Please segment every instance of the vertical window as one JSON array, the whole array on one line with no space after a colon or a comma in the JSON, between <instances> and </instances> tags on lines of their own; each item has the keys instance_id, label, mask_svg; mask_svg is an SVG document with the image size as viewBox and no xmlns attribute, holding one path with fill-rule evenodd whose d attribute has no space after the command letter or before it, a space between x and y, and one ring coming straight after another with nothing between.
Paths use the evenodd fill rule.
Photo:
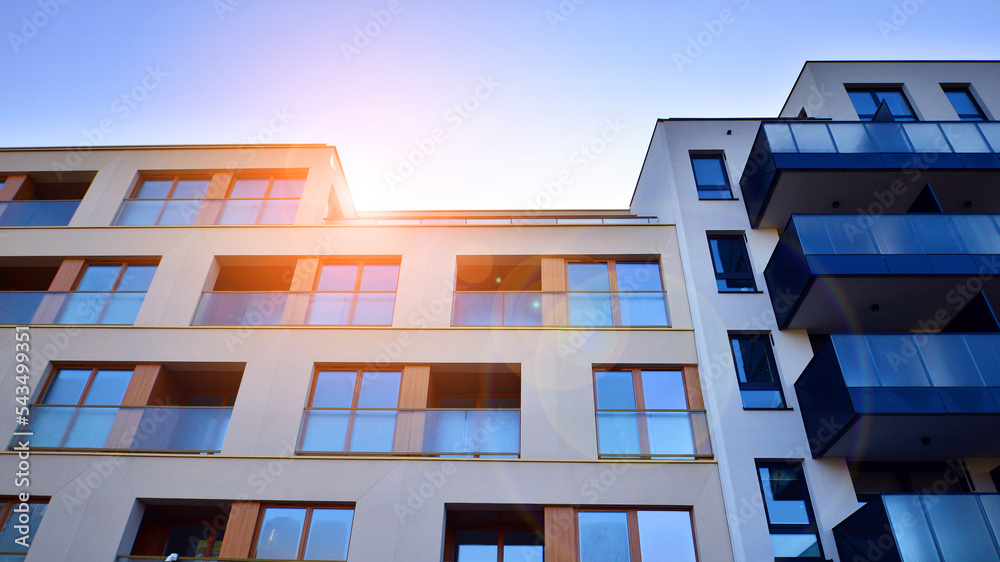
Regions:
<instances>
[{"instance_id":1,"label":"vertical window","mask_svg":"<svg viewBox=\"0 0 1000 562\"><path fill-rule=\"evenodd\" d=\"M627 370L595 370L595 391L599 456L603 458L693 458L697 456L710 456L703 410L689 410L688 395L682 371L666 369L631 369Z\"/></svg>"},{"instance_id":2,"label":"vertical window","mask_svg":"<svg viewBox=\"0 0 1000 562\"><path fill-rule=\"evenodd\" d=\"M347 557L354 510L349 508L332 508L267 506L262 509L254 557L260 559L345 561Z\"/></svg>"},{"instance_id":3,"label":"vertical window","mask_svg":"<svg viewBox=\"0 0 1000 562\"><path fill-rule=\"evenodd\" d=\"M790 461L756 462L775 559L779 561L788 559L821 561L823 557L821 546L819 542L817 528L802 469L800 463Z\"/></svg>"},{"instance_id":4,"label":"vertical window","mask_svg":"<svg viewBox=\"0 0 1000 562\"><path fill-rule=\"evenodd\" d=\"M359 263L327 264L322 266L316 281L316 294L312 295L306 324L361 325L391 325L399 269L399 264Z\"/></svg>"},{"instance_id":5,"label":"vertical window","mask_svg":"<svg viewBox=\"0 0 1000 562\"><path fill-rule=\"evenodd\" d=\"M744 408L782 408L786 407L773 353L769 334L730 334L730 340Z\"/></svg>"},{"instance_id":6,"label":"vertical window","mask_svg":"<svg viewBox=\"0 0 1000 562\"><path fill-rule=\"evenodd\" d=\"M211 180L210 176L153 176L142 178L136 188L131 199L126 200L115 222L116 225L190 225L194 224L203 200L207 193Z\"/></svg>"},{"instance_id":7,"label":"vertical window","mask_svg":"<svg viewBox=\"0 0 1000 562\"><path fill-rule=\"evenodd\" d=\"M917 121L914 111L901 89L897 87L877 88L863 88L848 88L848 94L860 119L865 120L871 120L875 115L880 104L885 102L892 116L895 121Z\"/></svg>"},{"instance_id":8,"label":"vertical window","mask_svg":"<svg viewBox=\"0 0 1000 562\"><path fill-rule=\"evenodd\" d=\"M157 267L154 263L87 263L77 280L73 291L60 310L57 323L64 324L130 324L134 322Z\"/></svg>"},{"instance_id":9,"label":"vertical window","mask_svg":"<svg viewBox=\"0 0 1000 562\"><path fill-rule=\"evenodd\" d=\"M53 407L36 411L32 420L35 444L46 447L71 448L103 448L107 437L115 421L118 410L115 406L120 406L133 374L132 369L78 368L63 368L55 372L44 394L41 404Z\"/></svg>"},{"instance_id":10,"label":"vertical window","mask_svg":"<svg viewBox=\"0 0 1000 562\"><path fill-rule=\"evenodd\" d=\"M699 199L733 199L732 191L726 169L723 154L707 155L698 155L692 154L691 158Z\"/></svg>"},{"instance_id":11,"label":"vertical window","mask_svg":"<svg viewBox=\"0 0 1000 562\"><path fill-rule=\"evenodd\" d=\"M740 235L713 235L709 234L708 239L719 292L753 292L757 290L744 237Z\"/></svg>"},{"instance_id":12,"label":"vertical window","mask_svg":"<svg viewBox=\"0 0 1000 562\"><path fill-rule=\"evenodd\" d=\"M569 324L575 326L669 326L665 296L658 262L608 260L588 262L567 262L567 275L569 295Z\"/></svg>"},{"instance_id":13,"label":"vertical window","mask_svg":"<svg viewBox=\"0 0 1000 562\"><path fill-rule=\"evenodd\" d=\"M987 120L983 111L972 95L967 86L942 86L945 93L959 117L963 121L985 121Z\"/></svg>"},{"instance_id":14,"label":"vertical window","mask_svg":"<svg viewBox=\"0 0 1000 562\"><path fill-rule=\"evenodd\" d=\"M392 452L400 391L402 371L325 370L317 372L303 427L300 449L304 451L355 452Z\"/></svg>"},{"instance_id":15,"label":"vertical window","mask_svg":"<svg viewBox=\"0 0 1000 562\"><path fill-rule=\"evenodd\" d=\"M676 510L646 510L629 509L625 510L600 511L580 510L578 514L580 562L645 562L665 560L664 556L669 552L669 560L680 562L695 562L697 558L690 511Z\"/></svg>"},{"instance_id":16,"label":"vertical window","mask_svg":"<svg viewBox=\"0 0 1000 562\"><path fill-rule=\"evenodd\" d=\"M24 537L28 537L29 544L34 542L38 527L46 511L47 503L38 501L19 502L15 499L0 499L0 560L13 562L23 560L28 549L16 541ZM27 534L23 533L23 529L14 528L25 524L21 519L26 516L28 520ZM15 507L23 511L23 505L27 506L27 512L22 511L14 512Z\"/></svg>"}]
</instances>

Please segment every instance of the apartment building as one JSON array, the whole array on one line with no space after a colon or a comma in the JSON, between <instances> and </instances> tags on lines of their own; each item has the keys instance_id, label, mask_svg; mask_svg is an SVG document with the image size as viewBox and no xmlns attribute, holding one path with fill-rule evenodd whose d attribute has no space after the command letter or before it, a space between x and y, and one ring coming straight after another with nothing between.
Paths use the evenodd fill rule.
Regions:
<instances>
[{"instance_id":1,"label":"apartment building","mask_svg":"<svg viewBox=\"0 0 1000 562\"><path fill-rule=\"evenodd\" d=\"M229 560L482 561L661 560L733 561L721 474L704 389L677 227L627 210L571 212L451 212L360 214L355 211L335 148L322 145L268 146L164 146L0 150L0 387L10 441L0 459L0 559L21 562L120 562L168 558Z\"/></svg>"},{"instance_id":2,"label":"apartment building","mask_svg":"<svg viewBox=\"0 0 1000 562\"><path fill-rule=\"evenodd\" d=\"M804 66L777 118L658 120L630 208L636 214L675 225L694 324L700 377L724 494L735 560L905 561L1000 560L1000 331L996 277L1000 270L1000 123L1000 62L810 62Z\"/></svg>"}]
</instances>

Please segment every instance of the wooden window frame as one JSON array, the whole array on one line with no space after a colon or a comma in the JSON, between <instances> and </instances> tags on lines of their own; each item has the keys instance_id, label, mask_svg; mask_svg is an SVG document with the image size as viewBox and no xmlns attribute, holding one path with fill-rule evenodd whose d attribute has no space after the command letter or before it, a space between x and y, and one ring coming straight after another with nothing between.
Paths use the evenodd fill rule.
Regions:
<instances>
[{"instance_id":1,"label":"wooden window frame","mask_svg":"<svg viewBox=\"0 0 1000 562\"><path fill-rule=\"evenodd\" d=\"M580 539L579 514L588 512L609 513L625 513L627 520L627 529L629 540L630 562L642 562L640 548L641 544L639 532L638 511L681 512L687 512L690 518L692 533L692 541L694 548L696 562L700 562L701 558L699 552L697 537L695 533L695 523L693 509L669 509L654 507L609 507L603 506L599 507L575 508L574 521L576 526L577 544L577 560L582 555L579 551Z\"/></svg>"},{"instance_id":2,"label":"wooden window frame","mask_svg":"<svg viewBox=\"0 0 1000 562\"><path fill-rule=\"evenodd\" d=\"M60 372L64 370L81 370L90 369L91 373L87 381L75 406L83 406L83 403L89 391L98 371L105 370L131 371L134 376L135 366L109 365L79 365L67 364L55 366L42 388L37 405L44 405L43 400Z\"/></svg>"},{"instance_id":3,"label":"wooden window frame","mask_svg":"<svg viewBox=\"0 0 1000 562\"><path fill-rule=\"evenodd\" d=\"M226 191L224 199L231 200L301 200L301 197L271 197L270 195L274 184L276 180L300 180L305 182L307 178L306 174L264 173L247 172L242 174L238 173L234 174L232 179ZM231 197L232 192L237 182L243 180L262 180L263 178L269 181L261 198L235 198Z\"/></svg>"},{"instance_id":4,"label":"wooden window frame","mask_svg":"<svg viewBox=\"0 0 1000 562\"><path fill-rule=\"evenodd\" d=\"M134 265L141 265L158 267L159 263L151 261L130 261L126 260L122 261L102 260L86 260L73 283L72 288L69 292L77 292L78 287L89 267L93 265L103 266L112 265L121 265L111 290L97 292L119 293L145 293L149 291L119 291L118 288L125 273L128 267Z\"/></svg>"},{"instance_id":5,"label":"wooden window frame","mask_svg":"<svg viewBox=\"0 0 1000 562\"><path fill-rule=\"evenodd\" d=\"M308 541L309 530L311 523L313 509L348 509L352 511L352 525L348 535L348 547L353 532L353 518L356 506L343 504L322 505L302 503L282 504L274 504L268 503L260 505L259 512L253 535L250 561L255 557L267 508L279 508L306 509L306 514L303 523L302 532L299 539L299 549L297 555L293 560L303 560L303 558Z\"/></svg>"},{"instance_id":6,"label":"wooden window frame","mask_svg":"<svg viewBox=\"0 0 1000 562\"><path fill-rule=\"evenodd\" d=\"M609 294L611 303L612 327L630 327L622 324L621 307L618 293L642 293L642 291L620 291L618 281L617 263L631 263L656 264L661 288L660 294L665 293L662 269L660 259L651 259L643 260L639 258L634 259L628 258L610 258L606 259L596 258L574 258L564 260L564 273L568 288L569 276L569 265L574 264L607 264L609 280ZM593 292L567 291L568 294L578 293L583 294L592 293L601 294L601 291ZM666 300L664 304L666 309Z\"/></svg>"},{"instance_id":7,"label":"wooden window frame","mask_svg":"<svg viewBox=\"0 0 1000 562\"><path fill-rule=\"evenodd\" d=\"M351 403L349 411L353 413L360 409L357 406L365 373L398 372L391 369L368 369L361 367L355 368L321 367L315 370L308 396L307 410L312 410L319 374L323 372L355 372L356 375ZM339 452L344 453L349 453L356 417L350 414L345 432L345 440ZM396 409L399 410L399 402L403 392L403 385L401 380ZM299 438L300 442L306 433L307 421L302 427ZM398 371L402 375L403 368L401 366Z\"/></svg>"},{"instance_id":8,"label":"wooden window frame","mask_svg":"<svg viewBox=\"0 0 1000 562\"><path fill-rule=\"evenodd\" d=\"M360 289L361 282L365 265L394 265L400 268L400 263L396 261L373 259L375 260L358 259L357 261L341 260L321 261L318 266L312 288L313 292L320 293L349 293L353 295L350 302L346 325L353 326L358 304L357 295L366 294L397 294L399 283L399 271L397 271L395 285L392 291L364 291ZM349 291L320 291L318 288L321 280L323 267L328 265L352 265L356 266L355 280L353 289ZM393 317L395 314L395 298L393 304Z\"/></svg>"},{"instance_id":9,"label":"wooden window frame","mask_svg":"<svg viewBox=\"0 0 1000 562\"><path fill-rule=\"evenodd\" d=\"M159 174L141 175L127 200L149 201L166 200L204 200L200 199L176 198L172 197L179 181L199 181L203 180L211 183L212 179L212 172L205 176L196 174ZM169 180L173 181L166 195L163 199L149 199L136 197L144 184L147 180L160 181ZM162 210L158 218L162 215Z\"/></svg>"},{"instance_id":10,"label":"wooden window frame","mask_svg":"<svg viewBox=\"0 0 1000 562\"><path fill-rule=\"evenodd\" d=\"M497 545L498 549L497 558L497 562L504 562L503 548L504 546L504 532L509 531L527 531L534 532L540 536L542 541L536 545L541 546L544 552L545 542L544 528L510 524L504 525L491 525L487 524L479 525L448 525L446 520L445 545L445 551L444 562L454 562L458 557L458 545L456 535L457 531L498 531Z\"/></svg>"}]
</instances>

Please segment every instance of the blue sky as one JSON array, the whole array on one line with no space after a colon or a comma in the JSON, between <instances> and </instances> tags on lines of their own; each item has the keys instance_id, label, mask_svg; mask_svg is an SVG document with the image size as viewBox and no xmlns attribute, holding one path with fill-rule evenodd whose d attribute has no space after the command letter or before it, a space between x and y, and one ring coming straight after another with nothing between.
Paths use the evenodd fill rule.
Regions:
<instances>
[{"instance_id":1,"label":"blue sky","mask_svg":"<svg viewBox=\"0 0 1000 562\"><path fill-rule=\"evenodd\" d=\"M776 116L804 61L871 59L1000 59L996 27L1000 10L997 0L842 0L835 2L712 0L697 3L593 0L430 1L426 0L285 0L174 0L170 2L35 0L0 4L0 66L6 81L0 92L0 146L45 146L246 143L325 143L337 146L358 209L533 209L540 201L552 208L626 208L657 117Z\"/></svg>"}]
</instances>

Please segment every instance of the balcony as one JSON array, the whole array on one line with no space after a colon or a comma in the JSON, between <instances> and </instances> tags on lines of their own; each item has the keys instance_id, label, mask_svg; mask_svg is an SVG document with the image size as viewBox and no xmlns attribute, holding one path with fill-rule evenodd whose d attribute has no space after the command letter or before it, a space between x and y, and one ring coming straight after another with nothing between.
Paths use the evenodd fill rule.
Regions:
<instances>
[{"instance_id":1,"label":"balcony","mask_svg":"<svg viewBox=\"0 0 1000 562\"><path fill-rule=\"evenodd\" d=\"M904 331L916 327L919 321L954 316L981 288L991 288L1000 269L1000 228L994 215L913 215L794 215L782 235L764 273L779 326L783 329L802 328L824 333L857 331ZM963 289L961 300L955 295Z\"/></svg>"},{"instance_id":2,"label":"balcony","mask_svg":"<svg viewBox=\"0 0 1000 562\"><path fill-rule=\"evenodd\" d=\"M51 292L41 291L35 292L19 291L17 292L0 292L0 324L83 324L128 325L133 324L145 297L146 292Z\"/></svg>"},{"instance_id":3,"label":"balcony","mask_svg":"<svg viewBox=\"0 0 1000 562\"><path fill-rule=\"evenodd\" d=\"M195 315L193 325L254 325L391 325L395 298L395 291L377 292L204 292Z\"/></svg>"},{"instance_id":4,"label":"balcony","mask_svg":"<svg viewBox=\"0 0 1000 562\"><path fill-rule=\"evenodd\" d=\"M526 291L522 292L454 292L452 326L648 326L669 327L666 293L661 291L601 292L565 291L555 292Z\"/></svg>"},{"instance_id":5,"label":"balcony","mask_svg":"<svg viewBox=\"0 0 1000 562\"><path fill-rule=\"evenodd\" d=\"M195 225L292 225L300 203L299 199L130 199L125 200L114 225L148 226L155 225L189 226Z\"/></svg>"},{"instance_id":6,"label":"balcony","mask_svg":"<svg viewBox=\"0 0 1000 562\"><path fill-rule=\"evenodd\" d=\"M952 458L1000 456L1000 334L937 334L832 335L812 359L795 384L804 424L814 457L846 457L870 460L932 460Z\"/></svg>"},{"instance_id":7,"label":"balcony","mask_svg":"<svg viewBox=\"0 0 1000 562\"><path fill-rule=\"evenodd\" d=\"M1000 194L995 187L1000 175L1000 123L926 122L764 122L760 127L740 182L743 197L751 223L756 227L782 229L793 213L828 213L833 203L849 212L867 208L878 200L883 206L881 212L900 213L908 209L925 183L946 185L949 189L939 190L939 201L946 212L960 211L967 201L973 201L980 212L1000 212ZM889 189L897 179L900 183L894 192ZM919 182L913 175L919 170Z\"/></svg>"},{"instance_id":8,"label":"balcony","mask_svg":"<svg viewBox=\"0 0 1000 562\"><path fill-rule=\"evenodd\" d=\"M35 405L31 408L30 424L24 431L34 433L29 438L33 449L80 450L114 450L183 453L220 453L233 408L195 407L150 407ZM15 435L10 444L14 445L23 437Z\"/></svg>"},{"instance_id":9,"label":"balcony","mask_svg":"<svg viewBox=\"0 0 1000 562\"><path fill-rule=\"evenodd\" d=\"M1000 561L1000 494L983 493L979 494L888 494L868 503L833 528L833 532L841 559L856 561L905 562Z\"/></svg>"},{"instance_id":10,"label":"balcony","mask_svg":"<svg viewBox=\"0 0 1000 562\"><path fill-rule=\"evenodd\" d=\"M681 459L712 458L712 453L708 431L706 412L702 410L597 410L597 417L599 458Z\"/></svg>"},{"instance_id":11,"label":"balcony","mask_svg":"<svg viewBox=\"0 0 1000 562\"><path fill-rule=\"evenodd\" d=\"M302 454L374 454L459 457L517 458L519 454L520 432L520 409L372 409L310 408L305 411L297 453Z\"/></svg>"},{"instance_id":12,"label":"balcony","mask_svg":"<svg viewBox=\"0 0 1000 562\"><path fill-rule=\"evenodd\" d=\"M79 200L27 200L23 201L0 201L0 227L49 226L64 226L68 225L80 202Z\"/></svg>"}]
</instances>

